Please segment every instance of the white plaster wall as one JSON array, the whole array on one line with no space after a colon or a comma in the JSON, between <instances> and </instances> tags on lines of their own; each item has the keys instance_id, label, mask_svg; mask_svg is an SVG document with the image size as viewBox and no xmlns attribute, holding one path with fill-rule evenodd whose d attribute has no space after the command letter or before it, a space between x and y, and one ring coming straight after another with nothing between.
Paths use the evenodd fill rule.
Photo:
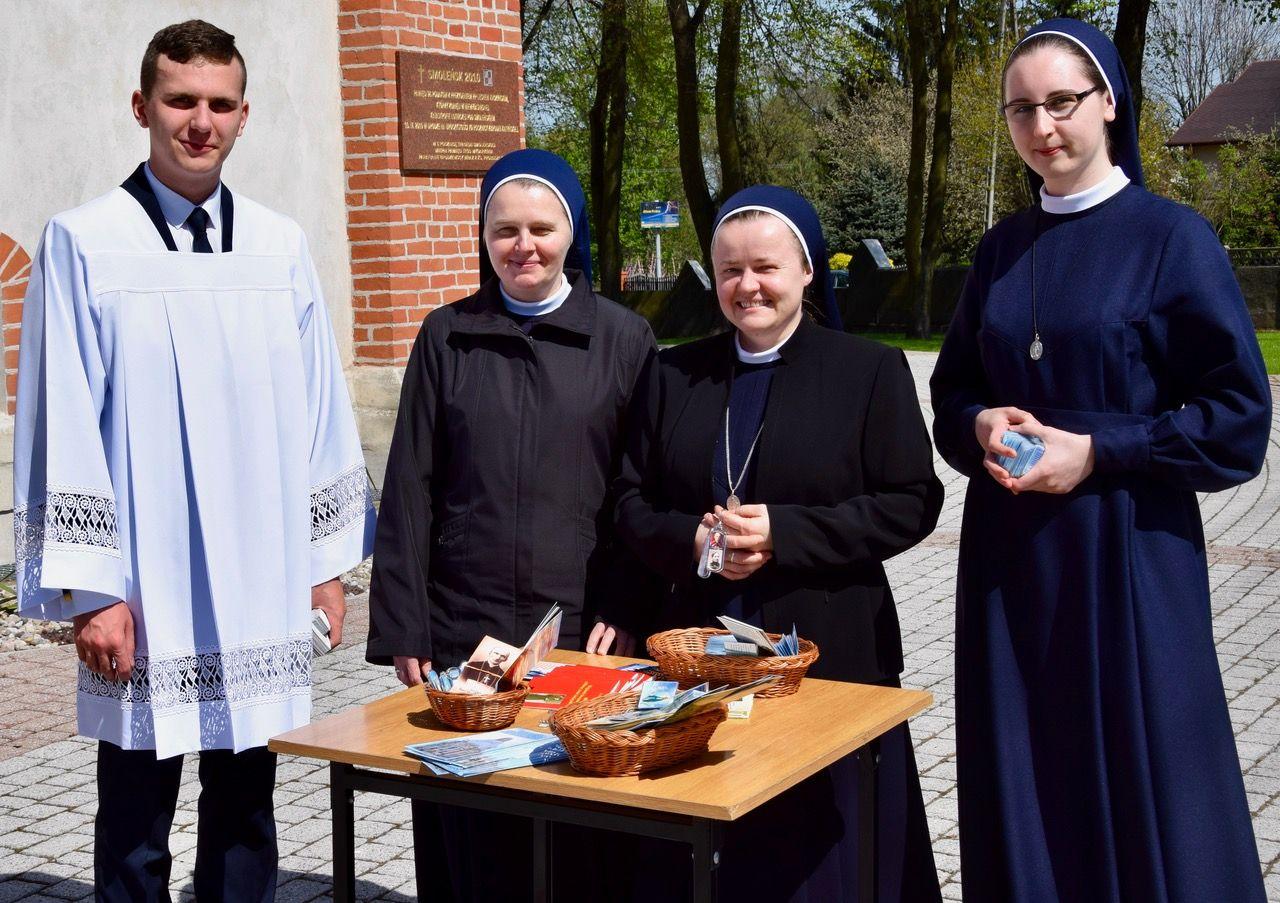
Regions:
<instances>
[{"instance_id":1,"label":"white plaster wall","mask_svg":"<svg viewBox=\"0 0 1280 903\"><path fill-rule=\"evenodd\" d=\"M338 59L337 0L0 0L0 227L34 255L42 227L55 212L78 205L118 185L148 155L147 133L134 121L128 101L138 83L141 58L152 35L167 24L200 17L233 34L247 65L250 118L224 169L224 180L235 190L296 219L308 235L345 363L351 360L350 267L345 228L343 141Z\"/></svg>"},{"instance_id":2,"label":"white plaster wall","mask_svg":"<svg viewBox=\"0 0 1280 903\"><path fill-rule=\"evenodd\" d=\"M152 35L167 24L200 17L232 33L247 64L250 118L223 171L231 188L297 220L308 235L344 363L352 358L351 276L346 233L337 0L0 0L0 227L34 256L43 226L52 215L96 197L123 181L148 154L147 133L133 120L129 100L138 83L141 58ZM11 508L12 419L3 413L4 387L0 380L0 512ZM13 562L11 517L0 514L0 563Z\"/></svg>"}]
</instances>

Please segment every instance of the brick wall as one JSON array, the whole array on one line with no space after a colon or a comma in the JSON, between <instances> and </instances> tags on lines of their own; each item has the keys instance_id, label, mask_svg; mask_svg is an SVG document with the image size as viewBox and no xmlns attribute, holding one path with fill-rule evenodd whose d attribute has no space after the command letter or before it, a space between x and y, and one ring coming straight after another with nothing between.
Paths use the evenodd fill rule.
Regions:
<instances>
[{"instance_id":1,"label":"brick wall","mask_svg":"<svg viewBox=\"0 0 1280 903\"><path fill-rule=\"evenodd\" d=\"M22 314L22 302L30 275L30 256L14 239L0 232L0 308L3 325L5 381L8 414L14 414L16 402L19 338Z\"/></svg>"},{"instance_id":2,"label":"brick wall","mask_svg":"<svg viewBox=\"0 0 1280 903\"><path fill-rule=\"evenodd\" d=\"M347 223L353 281L354 357L356 365L404 366L422 319L431 308L459 299L475 290L479 247L475 221L481 175L402 175L400 171L394 52L407 49L520 62L521 57L519 0L454 0L445 3L420 0L339 0L340 57L345 140ZM521 144L524 139L523 78L520 82Z\"/></svg>"}]
</instances>

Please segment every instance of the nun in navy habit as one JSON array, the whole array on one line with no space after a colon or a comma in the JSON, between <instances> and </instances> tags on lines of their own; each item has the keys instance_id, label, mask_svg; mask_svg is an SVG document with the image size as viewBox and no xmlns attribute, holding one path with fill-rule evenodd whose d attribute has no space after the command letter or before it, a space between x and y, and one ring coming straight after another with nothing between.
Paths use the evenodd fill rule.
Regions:
<instances>
[{"instance_id":1,"label":"nun in navy habit","mask_svg":"<svg viewBox=\"0 0 1280 903\"><path fill-rule=\"evenodd\" d=\"M485 635L518 645L526 640L553 603L563 606L559 647L581 649L585 624L640 591L644 581L613 542L611 485L620 464L626 411L643 368L656 349L651 330L643 318L592 291L586 199L574 170L561 158L544 150L522 149L497 160L482 182L480 201L480 288L473 295L430 312L421 327L407 366L388 460L373 561L367 660L394 665L403 684L419 685L429 667L441 670L463 662ZM531 897L532 837L529 820L414 803L414 820L419 896L434 900L517 900ZM573 839L581 828L556 832L556 851L580 862Z\"/></svg>"},{"instance_id":2,"label":"nun in navy habit","mask_svg":"<svg viewBox=\"0 0 1280 903\"><path fill-rule=\"evenodd\" d=\"M983 901L1263 901L1264 889L1213 639L1205 546L1196 494L1235 487L1259 473L1269 435L1271 397L1255 334L1228 260L1212 228L1195 212L1145 191L1128 81L1113 43L1091 26L1060 18L1034 27L1006 64L1003 103L1012 141L1030 170L1038 202L998 223L981 241L931 382L937 445L948 462L970 478L963 517L957 595L957 711L960 836L964 898ZM1043 439L1045 457L1017 480L992 460L1006 428Z\"/></svg>"},{"instance_id":3,"label":"nun in navy habit","mask_svg":"<svg viewBox=\"0 0 1280 903\"><path fill-rule=\"evenodd\" d=\"M815 210L796 193L771 186L755 186L733 195L720 210L711 247L719 307L733 329L662 352L639 389L618 489L617 523L620 535L666 584L653 609L658 629L716 625L715 616L727 613L777 633L795 629L818 644L822 654L809 673L815 677L897 686L904 662L896 611L882 562L919 542L933 529L943 499L914 386L903 352L819 324L804 308L809 297L827 324L839 325L822 233ZM858 764L851 755L727 826L719 873L721 899L824 902L858 900ZM880 903L941 899L912 746L905 725L883 738L877 783ZM728 529L725 571L702 580L696 572L701 545L717 514ZM678 859L670 868L644 870L643 882L665 876L688 880ZM681 899L684 886L632 897Z\"/></svg>"}]
</instances>

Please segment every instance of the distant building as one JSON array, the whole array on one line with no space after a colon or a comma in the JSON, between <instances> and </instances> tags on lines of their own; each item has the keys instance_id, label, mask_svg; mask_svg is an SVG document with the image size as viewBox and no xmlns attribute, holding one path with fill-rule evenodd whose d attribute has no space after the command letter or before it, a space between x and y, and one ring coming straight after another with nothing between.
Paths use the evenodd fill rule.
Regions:
<instances>
[{"instance_id":1,"label":"distant building","mask_svg":"<svg viewBox=\"0 0 1280 903\"><path fill-rule=\"evenodd\" d=\"M1213 90L1173 134L1166 144L1171 147L1181 146L1188 147L1193 157L1208 165L1214 165L1221 145L1238 142L1242 137L1265 135L1280 126L1280 59L1254 62L1236 79Z\"/></svg>"}]
</instances>

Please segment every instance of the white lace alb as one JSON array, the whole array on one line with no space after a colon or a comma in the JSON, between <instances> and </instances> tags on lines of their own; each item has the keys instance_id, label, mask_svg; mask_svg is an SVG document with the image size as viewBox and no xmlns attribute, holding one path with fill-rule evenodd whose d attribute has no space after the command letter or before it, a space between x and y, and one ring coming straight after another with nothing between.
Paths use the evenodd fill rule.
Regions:
<instances>
[{"instance_id":1,"label":"white lace alb","mask_svg":"<svg viewBox=\"0 0 1280 903\"><path fill-rule=\"evenodd\" d=\"M313 543L325 541L346 531L363 520L372 502L367 474L362 465L352 468L311 492L311 538Z\"/></svg>"}]
</instances>

